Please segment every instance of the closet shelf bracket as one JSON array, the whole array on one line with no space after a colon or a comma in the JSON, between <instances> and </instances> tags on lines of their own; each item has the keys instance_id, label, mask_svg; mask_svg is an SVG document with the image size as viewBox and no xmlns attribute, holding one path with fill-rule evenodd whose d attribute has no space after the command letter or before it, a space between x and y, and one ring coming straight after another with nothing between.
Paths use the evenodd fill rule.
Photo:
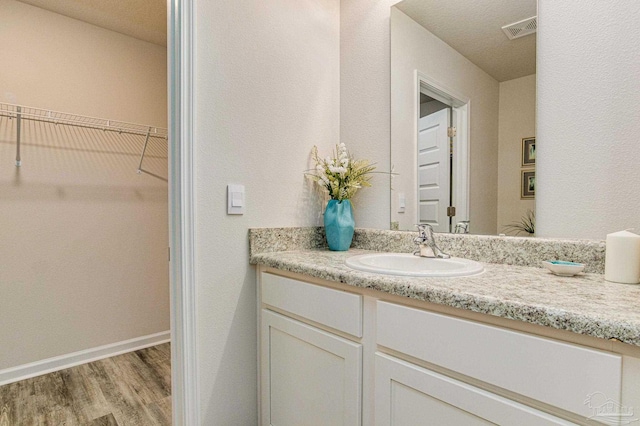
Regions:
<instances>
[{"instance_id":1,"label":"closet shelf bracket","mask_svg":"<svg viewBox=\"0 0 640 426\"><path fill-rule=\"evenodd\" d=\"M17 140L16 147L16 158L15 163L16 167L21 167L21 157L20 153L21 141L21 129L22 113L22 109L19 105L16 109L17 110L16 117L16 142Z\"/></svg>"},{"instance_id":2,"label":"closet shelf bracket","mask_svg":"<svg viewBox=\"0 0 640 426\"><path fill-rule=\"evenodd\" d=\"M142 151L138 166L137 173L140 174L144 171L142 169L142 165L144 158L144 157L148 144L152 129L150 126L146 134L145 140Z\"/></svg>"}]
</instances>

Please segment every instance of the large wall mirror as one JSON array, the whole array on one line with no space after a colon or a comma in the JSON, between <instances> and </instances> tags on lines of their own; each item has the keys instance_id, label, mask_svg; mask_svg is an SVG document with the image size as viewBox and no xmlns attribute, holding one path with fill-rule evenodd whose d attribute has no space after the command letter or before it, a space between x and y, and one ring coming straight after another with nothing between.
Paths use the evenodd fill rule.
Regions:
<instances>
[{"instance_id":1,"label":"large wall mirror","mask_svg":"<svg viewBox=\"0 0 640 426\"><path fill-rule=\"evenodd\" d=\"M481 234L534 235L535 189L536 71L536 0L487 0L472 2L464 0L404 0L391 8L391 164L393 172L391 195L391 229L414 230L417 223L430 223L436 231Z\"/></svg>"}]
</instances>

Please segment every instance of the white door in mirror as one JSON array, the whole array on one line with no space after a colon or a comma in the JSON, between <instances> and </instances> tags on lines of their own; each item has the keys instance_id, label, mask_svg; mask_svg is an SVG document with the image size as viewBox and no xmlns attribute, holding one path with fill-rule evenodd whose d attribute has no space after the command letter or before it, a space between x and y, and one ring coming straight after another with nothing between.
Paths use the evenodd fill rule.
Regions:
<instances>
[{"instance_id":1,"label":"white door in mirror","mask_svg":"<svg viewBox=\"0 0 640 426\"><path fill-rule=\"evenodd\" d=\"M450 197L450 188L449 139L446 131L450 125L450 109L447 108L426 116L419 119L418 140L418 205L419 223L429 223L436 232L449 232L449 220L447 214Z\"/></svg>"}]
</instances>

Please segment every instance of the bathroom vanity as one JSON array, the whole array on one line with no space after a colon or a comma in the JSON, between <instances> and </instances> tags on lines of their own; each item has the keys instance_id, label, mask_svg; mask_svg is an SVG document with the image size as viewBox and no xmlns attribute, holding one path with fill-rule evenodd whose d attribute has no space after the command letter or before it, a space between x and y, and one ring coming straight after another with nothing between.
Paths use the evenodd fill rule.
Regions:
<instances>
[{"instance_id":1,"label":"bathroom vanity","mask_svg":"<svg viewBox=\"0 0 640 426\"><path fill-rule=\"evenodd\" d=\"M601 273L591 273L572 278L557 277L540 268L484 262L485 272L479 275L449 278L397 277L353 270L344 265L347 257L382 249L380 241L389 240L388 249L410 244L411 233L358 230L353 248L347 252L331 252L323 248L319 230L251 229L251 262L257 264L259 325L259 393L261 424L402 425L431 424L591 424L640 418L640 316L636 307L640 297L639 287L605 283ZM582 242L565 247L561 241L541 240L531 243L524 239L465 236L442 242L446 249L508 245L524 259L549 255L548 250L591 258L592 271L600 269L599 256L604 254L598 244ZM482 262L483 249L466 255ZM508 253L502 259L515 263Z\"/></svg>"}]
</instances>

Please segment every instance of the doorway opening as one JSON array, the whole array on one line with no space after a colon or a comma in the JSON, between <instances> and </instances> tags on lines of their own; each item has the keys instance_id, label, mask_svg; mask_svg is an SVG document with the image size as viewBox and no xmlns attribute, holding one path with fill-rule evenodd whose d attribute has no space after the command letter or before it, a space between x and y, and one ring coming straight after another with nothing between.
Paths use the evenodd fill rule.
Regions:
<instances>
[{"instance_id":1,"label":"doorway opening","mask_svg":"<svg viewBox=\"0 0 640 426\"><path fill-rule=\"evenodd\" d=\"M440 84L428 76L416 70L415 79L414 143L417 171L415 178L417 223L426 223L431 225L436 232L456 232L469 233L471 225L469 219L469 156L470 140L469 127L470 99Z\"/></svg>"},{"instance_id":2,"label":"doorway opening","mask_svg":"<svg viewBox=\"0 0 640 426\"><path fill-rule=\"evenodd\" d=\"M153 413L168 425L171 415L170 350L168 341L172 338L170 284L167 250L170 238L169 223L175 220L169 212L169 177L169 143L167 139L167 3L129 7L134 1L115 1L98 8L88 4L79 9L73 0L54 2L8 0L0 6L1 31L9 47L0 97L0 154L3 163L0 183L5 259L0 276L3 301L0 305L0 317L6 319L1 341L7 343L0 357L0 385L10 385L27 380L41 381L46 374L76 374L92 362L109 359L101 364L116 372L114 359L123 353L136 354L122 368L138 363L130 376L143 375L142 360L151 360L162 372L160 382L149 382L154 399L144 399L163 407ZM58 410L54 404L41 409L65 415L85 423L110 414L106 412L80 414ZM30 423L24 418L9 417L9 423ZM28 407L29 401L22 400L19 407Z\"/></svg>"}]
</instances>

